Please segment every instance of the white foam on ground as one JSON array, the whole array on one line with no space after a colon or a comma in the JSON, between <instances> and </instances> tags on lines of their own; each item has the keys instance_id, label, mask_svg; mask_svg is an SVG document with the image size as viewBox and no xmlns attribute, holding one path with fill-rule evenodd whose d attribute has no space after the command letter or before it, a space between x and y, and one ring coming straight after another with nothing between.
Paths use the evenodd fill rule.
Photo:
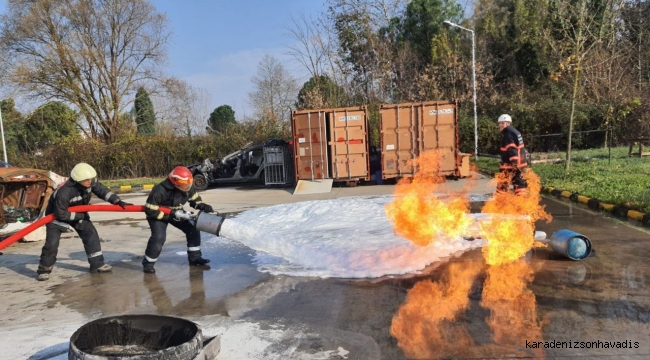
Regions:
<instances>
[{"instance_id":1,"label":"white foam on ground","mask_svg":"<svg viewBox=\"0 0 650 360\"><path fill-rule=\"evenodd\" d=\"M379 358L379 348L374 339L368 336L343 330L337 329L335 334L328 333L324 335L310 331L300 326L291 326L255 323L218 316L211 315L197 320L203 328L204 339L214 336L220 337L221 348L217 359L224 360L256 360L260 359L271 360L297 359L308 360L321 360L333 358L340 359L347 359L350 352L343 346L362 346L370 355L376 347L377 356L371 358ZM323 336L329 339L337 339L336 334L344 340L332 340L337 345L331 344L320 350L313 349L305 345L310 343L312 339L317 339Z\"/></svg>"},{"instance_id":2,"label":"white foam on ground","mask_svg":"<svg viewBox=\"0 0 650 360\"><path fill-rule=\"evenodd\" d=\"M483 245L481 240L467 241L460 237L439 237L430 246L420 247L394 233L392 226L385 213L384 206L392 200L392 196L375 197L353 197L278 205L246 211L222 223L220 236L240 242L258 252L254 259L259 270L278 275L350 278L372 278L387 275L400 275L417 272L437 261ZM470 201L486 200L485 195L470 196ZM205 246L218 241L214 238L204 242ZM479 214L470 214L471 218L486 217Z\"/></svg>"}]
</instances>

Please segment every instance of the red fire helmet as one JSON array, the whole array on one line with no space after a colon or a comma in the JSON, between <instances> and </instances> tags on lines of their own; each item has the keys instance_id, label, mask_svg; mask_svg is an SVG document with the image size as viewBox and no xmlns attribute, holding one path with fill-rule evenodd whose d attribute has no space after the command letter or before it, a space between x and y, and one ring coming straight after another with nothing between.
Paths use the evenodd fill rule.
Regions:
<instances>
[{"instance_id":1,"label":"red fire helmet","mask_svg":"<svg viewBox=\"0 0 650 360\"><path fill-rule=\"evenodd\" d=\"M189 191L193 183L193 177L191 171L187 167L181 166L177 166L169 173L168 177L174 186L180 190L185 192Z\"/></svg>"}]
</instances>

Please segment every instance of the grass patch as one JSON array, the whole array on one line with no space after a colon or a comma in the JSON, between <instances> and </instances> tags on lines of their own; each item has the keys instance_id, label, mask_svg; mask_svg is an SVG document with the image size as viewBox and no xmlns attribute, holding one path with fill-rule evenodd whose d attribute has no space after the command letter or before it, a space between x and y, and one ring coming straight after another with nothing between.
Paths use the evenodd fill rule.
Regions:
<instances>
[{"instance_id":1,"label":"grass patch","mask_svg":"<svg viewBox=\"0 0 650 360\"><path fill-rule=\"evenodd\" d=\"M625 205L631 208L646 213L650 213L650 157L628 157L628 147L612 148L610 164L607 149L598 149L575 151L572 154L571 172L564 174L564 163L553 164L549 163L541 164L532 164L531 167L540 177L543 185L549 186L572 192L592 198L596 198L604 202L617 205ZM498 159L486 158L480 158L476 165L480 169L498 171ZM566 154L549 154L549 158L560 157L564 159Z\"/></svg>"},{"instance_id":2,"label":"grass patch","mask_svg":"<svg viewBox=\"0 0 650 360\"><path fill-rule=\"evenodd\" d=\"M166 179L162 177L160 178L135 178L131 179L103 180L100 179L100 182L104 185L108 187L118 187L122 185L131 185L131 186L147 184L156 184Z\"/></svg>"}]
</instances>

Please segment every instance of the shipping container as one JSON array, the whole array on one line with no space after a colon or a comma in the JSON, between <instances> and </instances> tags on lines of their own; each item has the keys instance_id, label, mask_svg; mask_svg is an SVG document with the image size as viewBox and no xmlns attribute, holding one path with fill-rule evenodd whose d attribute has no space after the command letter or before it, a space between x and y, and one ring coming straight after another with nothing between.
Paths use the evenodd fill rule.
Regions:
<instances>
[{"instance_id":1,"label":"shipping container","mask_svg":"<svg viewBox=\"0 0 650 360\"><path fill-rule=\"evenodd\" d=\"M410 162L428 150L438 150L439 158L439 173L443 176L453 176L460 177L462 160L458 150L458 135L457 102L445 101L429 101L418 103L386 104L380 106L380 136L382 175L383 179L410 177L414 175L416 170Z\"/></svg>"},{"instance_id":2,"label":"shipping container","mask_svg":"<svg viewBox=\"0 0 650 360\"><path fill-rule=\"evenodd\" d=\"M329 179L351 183L355 183L361 180L369 180L368 137L368 123L367 110L365 106L355 107L309 110L298 110L292 112L292 129L293 137L296 180L306 180Z\"/></svg>"}]
</instances>

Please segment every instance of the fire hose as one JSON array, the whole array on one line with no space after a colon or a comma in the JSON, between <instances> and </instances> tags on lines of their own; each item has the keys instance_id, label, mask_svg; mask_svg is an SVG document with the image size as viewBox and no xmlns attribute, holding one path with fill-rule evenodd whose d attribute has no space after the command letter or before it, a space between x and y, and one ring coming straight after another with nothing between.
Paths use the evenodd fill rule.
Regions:
<instances>
[{"instance_id":1,"label":"fire hose","mask_svg":"<svg viewBox=\"0 0 650 360\"><path fill-rule=\"evenodd\" d=\"M201 231L209 232L218 236L224 218L216 215L208 214L204 212L200 212L196 215L184 212L177 214L177 217L193 222L197 229ZM140 205L128 205L124 208L118 205L81 205L68 208L70 212L144 212L145 207ZM2 250L29 234L38 228L55 220L53 213L43 217L1 241L0 242L0 250ZM165 207L161 207L158 209L168 216L172 209Z\"/></svg>"}]
</instances>

